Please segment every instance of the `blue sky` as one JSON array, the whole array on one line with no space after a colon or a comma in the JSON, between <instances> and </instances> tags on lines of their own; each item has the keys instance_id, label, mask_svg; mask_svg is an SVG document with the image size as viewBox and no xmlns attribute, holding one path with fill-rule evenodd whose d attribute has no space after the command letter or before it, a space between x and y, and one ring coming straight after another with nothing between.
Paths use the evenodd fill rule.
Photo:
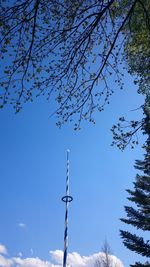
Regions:
<instances>
[{"instance_id":1,"label":"blue sky","mask_svg":"<svg viewBox=\"0 0 150 267\"><path fill-rule=\"evenodd\" d=\"M10 257L15 257L20 251L23 258L32 257L38 257L44 260L49 260L49 251L62 250L63 248L64 214L65 208L60 198L65 194L66 164L66 149L70 148L70 190L74 199L70 206L69 215L69 252L77 252L81 255L88 256L100 251L103 243L106 238L114 255L118 257L126 267L131 263L140 258L137 255L129 251L123 246L119 236L119 229L129 229L119 221L119 217L125 216L123 205L127 204L125 189L132 188L132 183L135 177L136 171L133 166L135 159L141 159L143 154L140 145L133 150L127 148L123 153L115 147L110 146L112 139L110 128L118 120L119 116L124 115L132 119L139 118L141 115L140 111L131 111L143 103L142 97L138 95L134 86L130 78L126 76L125 90L116 90L104 112L95 114L96 126L83 121L81 130L77 132L73 131L73 124L66 124L60 130L55 126L56 119L49 116L55 105L53 102L49 103L40 98L31 104L26 104L23 109L19 114L15 115L9 106L0 112L1 131L0 146L1 178L0 201L1 218L0 223L0 243L6 246ZM143 142L141 135L140 142Z\"/></svg>"}]
</instances>

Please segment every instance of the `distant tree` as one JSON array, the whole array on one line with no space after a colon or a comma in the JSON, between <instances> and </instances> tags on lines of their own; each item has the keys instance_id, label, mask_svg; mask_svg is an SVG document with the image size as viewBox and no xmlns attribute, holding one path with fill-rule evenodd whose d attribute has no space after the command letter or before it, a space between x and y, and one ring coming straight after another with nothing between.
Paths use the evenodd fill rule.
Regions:
<instances>
[{"instance_id":1,"label":"distant tree","mask_svg":"<svg viewBox=\"0 0 150 267\"><path fill-rule=\"evenodd\" d=\"M95 0L91 1L87 0L60 0L56 1L50 0L8 0L1 1L0 10L0 57L1 61L0 98L0 106L1 108L8 104L12 104L16 111L19 112L24 102L33 101L36 96L45 95L48 101L52 94L58 105L55 113L58 118L58 126L71 119L74 114L78 114L78 118L75 124L75 129L80 128L80 123L82 119L87 119L94 122L93 117L94 110L103 111L105 104L109 104L109 98L114 90L111 85L110 77L114 74L113 78L118 86L123 89L123 82L122 63L124 59L130 67L132 75L136 72L140 77L140 81L147 81L144 85L149 81L149 74L145 77L145 68L147 68L149 52L148 48L149 36L149 0ZM134 64L133 55L137 56L140 50L140 64ZM144 44L141 50L141 43L144 39ZM138 40L137 44L135 50L135 41ZM139 70L142 65L144 69ZM134 69L138 65L138 70ZM149 90L149 86L145 89Z\"/></svg>"},{"instance_id":2,"label":"distant tree","mask_svg":"<svg viewBox=\"0 0 150 267\"><path fill-rule=\"evenodd\" d=\"M107 241L108 240L105 240L101 250L102 252L98 259L95 262L94 267L118 267L122 266L120 264L120 262L114 261L111 254L112 254L110 247Z\"/></svg>"},{"instance_id":3,"label":"distant tree","mask_svg":"<svg viewBox=\"0 0 150 267\"><path fill-rule=\"evenodd\" d=\"M144 160L137 160L136 163L135 168L143 172L143 174L137 174L136 179L134 183L134 190L126 190L129 194L128 199L136 205L135 207L125 206L125 210L126 212L127 218L123 218L120 220L127 224L131 225L136 228L150 233L150 104L149 106L150 100L150 96L144 108L144 115L145 113L144 123L142 127L144 134L149 135L146 142L144 148L146 152L145 155ZM129 249L143 256L150 258L150 240L144 240L144 238L140 236L127 231L121 230L120 233L123 240L124 245ZM148 262L143 263L137 262L129 266L133 267L150 267L150 262L146 261Z\"/></svg>"},{"instance_id":4,"label":"distant tree","mask_svg":"<svg viewBox=\"0 0 150 267\"><path fill-rule=\"evenodd\" d=\"M103 257L98 258L95 263L94 267L112 267L112 261L111 257L110 253L111 255L111 250L109 245L107 241L106 239L102 247L102 249Z\"/></svg>"}]
</instances>

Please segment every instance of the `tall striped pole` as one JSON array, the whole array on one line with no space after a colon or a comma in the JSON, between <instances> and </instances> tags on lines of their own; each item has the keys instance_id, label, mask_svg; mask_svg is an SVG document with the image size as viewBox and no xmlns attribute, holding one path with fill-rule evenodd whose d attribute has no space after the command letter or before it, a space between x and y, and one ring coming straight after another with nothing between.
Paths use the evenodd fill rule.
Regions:
<instances>
[{"instance_id":1,"label":"tall striped pole","mask_svg":"<svg viewBox=\"0 0 150 267\"><path fill-rule=\"evenodd\" d=\"M66 194L63 198L62 196L62 201L65 202L66 206L65 217L65 223L64 240L64 248L63 263L63 267L67 267L67 257L68 241L68 215L69 201L70 203L73 199L73 197L69 195L69 152L71 151L67 150L67 166L66 183Z\"/></svg>"}]
</instances>

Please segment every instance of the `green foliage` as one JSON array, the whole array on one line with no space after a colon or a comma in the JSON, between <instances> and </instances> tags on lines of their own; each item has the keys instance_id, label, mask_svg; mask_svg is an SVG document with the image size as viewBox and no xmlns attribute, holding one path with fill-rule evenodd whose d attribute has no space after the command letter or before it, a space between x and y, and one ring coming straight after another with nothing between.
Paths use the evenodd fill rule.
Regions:
<instances>
[{"instance_id":1,"label":"green foliage","mask_svg":"<svg viewBox=\"0 0 150 267\"><path fill-rule=\"evenodd\" d=\"M144 119L144 123L142 127L144 134L149 135L145 144L145 148L146 154L145 152L144 160L137 160L136 163L135 168L143 172L143 175L137 175L134 184L134 190L126 190L129 194L128 200L132 202L136 205L136 208L126 206L125 209L127 218L122 218L121 221L143 231L150 231L150 107L149 103L150 99L148 99L144 107L144 112L146 116ZM127 231L121 230L120 233L123 240L123 244L129 249L145 257L150 257L150 240L145 241L143 237L140 237ZM136 263L130 266L136 267L143 266L150 266L149 261L144 264L140 263Z\"/></svg>"},{"instance_id":2,"label":"green foliage","mask_svg":"<svg viewBox=\"0 0 150 267\"><path fill-rule=\"evenodd\" d=\"M132 17L131 16L129 27L127 28L126 29L124 33L127 37L125 47L125 58L127 62L129 71L130 74L135 75L135 84L139 84L139 92L145 94L149 93L150 83L150 70L149 72L150 66L150 1L148 0L140 0L142 1L137 1Z\"/></svg>"},{"instance_id":3,"label":"green foliage","mask_svg":"<svg viewBox=\"0 0 150 267\"><path fill-rule=\"evenodd\" d=\"M142 264L138 262L137 262L133 265L129 265L132 267L150 267L150 266L149 262L144 262L146 263Z\"/></svg>"},{"instance_id":4,"label":"green foliage","mask_svg":"<svg viewBox=\"0 0 150 267\"><path fill-rule=\"evenodd\" d=\"M127 68L131 74L138 76L139 91L144 93L149 91L149 56L150 50L149 39L149 14L150 4L149 0L136 0L132 1L126 0L95 0L91 1L87 0L62 1L30 0L7 0L1 2L0 9L0 54L1 66L0 89L0 108L11 103L17 112L22 108L23 104L29 101L33 101L37 96L45 96L48 101L53 96L58 106L54 112L58 119L57 124L59 126L69 120L76 114L75 129L79 129L81 121L84 119L94 122L93 116L94 110L103 111L106 104L109 104L109 99L116 88L112 88L112 80L116 82L116 87L123 88L123 73L121 72L123 59L127 62ZM128 139L127 133L122 138Z\"/></svg>"},{"instance_id":5,"label":"green foliage","mask_svg":"<svg viewBox=\"0 0 150 267\"><path fill-rule=\"evenodd\" d=\"M145 96L149 95L150 91L150 30L150 0L141 0L137 1L133 12L128 24L124 28L122 32L125 37L124 52L123 57L126 63L127 69L130 74L134 76L134 82L138 87L138 92L145 95ZM111 130L113 135L113 140L112 145L117 145L118 149L124 150L127 145L130 144L131 148L138 144L138 131L142 128L144 121L143 119L138 121L132 120L134 121L129 121L122 117L121 117L118 124L114 125ZM120 17L120 11L126 13L128 9L129 1L123 1L124 9L120 9L117 14L118 18Z\"/></svg>"},{"instance_id":6,"label":"green foliage","mask_svg":"<svg viewBox=\"0 0 150 267\"><path fill-rule=\"evenodd\" d=\"M130 120L132 121L127 121L124 117L120 117L119 120L119 122L115 125L112 126L111 131L113 135L113 141L111 145L116 145L119 149L123 151L128 145L130 145L132 150L135 146L136 144L137 146L139 142L138 140L138 136L137 132L142 128L144 121L143 119L138 121Z\"/></svg>"},{"instance_id":7,"label":"green foliage","mask_svg":"<svg viewBox=\"0 0 150 267\"><path fill-rule=\"evenodd\" d=\"M113 92L109 83L111 75L114 73L116 77L115 80L121 89L123 88L122 75L119 68L119 64L122 64L122 48L127 36L120 35L130 22L138 1L95 0L93 1L58 1L34 0L28 1L22 0L10 1L2 1L0 8L0 48L3 74L0 81L1 91L0 95L1 107L11 103L18 112L25 101L32 101L36 96L45 95L48 100L53 92L58 108L55 113L58 117L58 126L70 119L74 114L78 114L78 122L74 128L78 129L82 118L94 122L92 114L95 109L103 111L105 104L109 103L109 98ZM126 16L122 13L126 9Z\"/></svg>"}]
</instances>

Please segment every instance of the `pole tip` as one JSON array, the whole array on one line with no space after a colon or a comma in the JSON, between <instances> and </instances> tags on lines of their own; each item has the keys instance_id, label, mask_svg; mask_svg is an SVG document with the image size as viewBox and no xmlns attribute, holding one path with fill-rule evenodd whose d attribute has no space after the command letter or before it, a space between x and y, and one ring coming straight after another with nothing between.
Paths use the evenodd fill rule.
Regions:
<instances>
[{"instance_id":1,"label":"pole tip","mask_svg":"<svg viewBox=\"0 0 150 267\"><path fill-rule=\"evenodd\" d=\"M71 152L70 151L70 149L67 149L67 153Z\"/></svg>"}]
</instances>

